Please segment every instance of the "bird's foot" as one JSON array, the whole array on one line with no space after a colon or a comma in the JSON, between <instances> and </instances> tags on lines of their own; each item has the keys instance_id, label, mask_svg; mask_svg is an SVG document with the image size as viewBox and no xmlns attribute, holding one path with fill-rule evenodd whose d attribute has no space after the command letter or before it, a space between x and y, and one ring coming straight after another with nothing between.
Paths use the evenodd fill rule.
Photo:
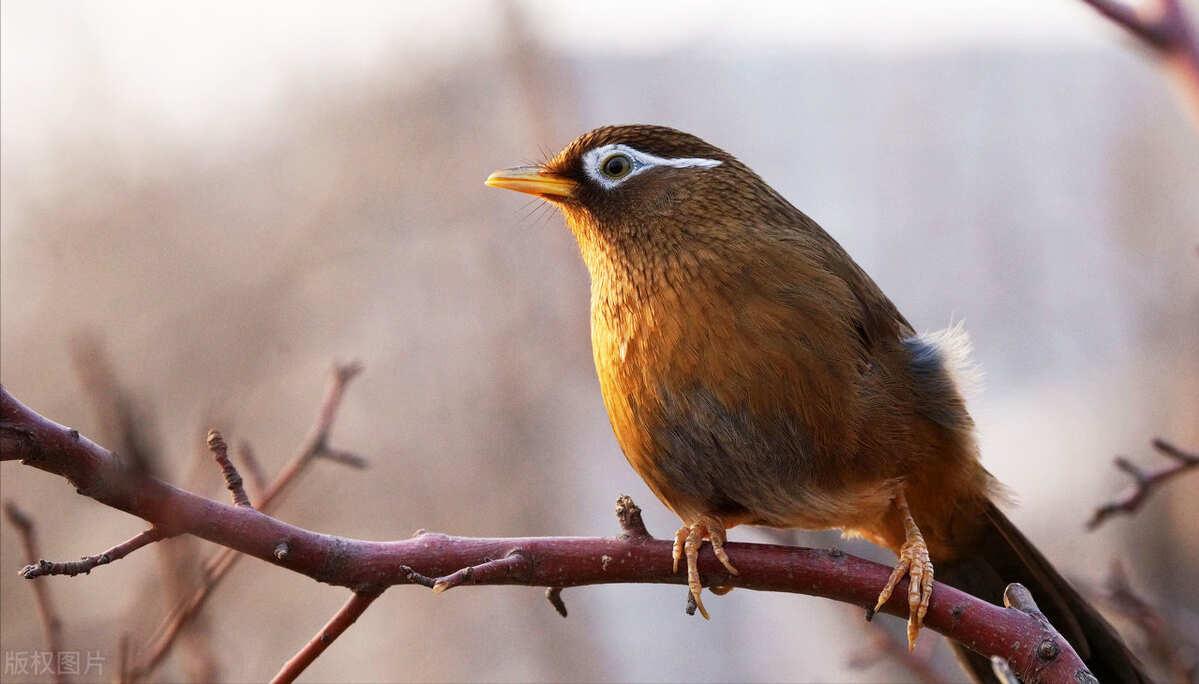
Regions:
<instances>
[{"instance_id":1,"label":"bird's foot","mask_svg":"<svg viewBox=\"0 0 1199 684\"><path fill-rule=\"evenodd\" d=\"M700 598L702 586L698 570L698 552L704 538L707 537L711 542L715 555L729 572L734 575L740 574L732 565L723 547L726 537L726 532L723 521L707 515L700 517L698 521L690 525L685 525L677 532L673 549L673 569L677 573L679 558L685 555L687 562L688 585L697 608L705 620L710 618Z\"/></svg>"},{"instance_id":2,"label":"bird's foot","mask_svg":"<svg viewBox=\"0 0 1199 684\"><path fill-rule=\"evenodd\" d=\"M908 591L909 617L907 629L909 644L909 651L912 651L930 601L934 576L934 568L931 562L927 545L910 512L905 496L901 493L896 500L896 504L903 518L906 538L900 548L898 561L879 597L875 610L879 610L890 597L899 581L906 575L911 576Z\"/></svg>"}]
</instances>

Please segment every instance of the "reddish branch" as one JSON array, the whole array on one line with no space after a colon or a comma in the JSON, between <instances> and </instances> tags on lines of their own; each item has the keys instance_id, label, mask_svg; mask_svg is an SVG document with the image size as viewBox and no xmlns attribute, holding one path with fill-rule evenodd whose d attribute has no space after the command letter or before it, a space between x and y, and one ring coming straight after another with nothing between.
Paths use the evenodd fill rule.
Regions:
<instances>
[{"instance_id":1,"label":"reddish branch","mask_svg":"<svg viewBox=\"0 0 1199 684\"><path fill-rule=\"evenodd\" d=\"M1144 469L1123 457L1116 457L1115 462L1117 467L1129 474L1133 480L1132 486L1113 500L1097 508L1087 525L1087 529L1094 530L1109 518L1118 514L1129 514L1135 512L1142 506L1152 493L1169 480L1189 470L1199 467L1199 453L1188 453L1159 438L1152 441L1153 448L1175 462L1150 470Z\"/></svg>"},{"instance_id":2,"label":"reddish branch","mask_svg":"<svg viewBox=\"0 0 1199 684\"><path fill-rule=\"evenodd\" d=\"M545 593L547 599L559 614L564 618L568 617L568 612L565 604L561 596L563 587L548 587Z\"/></svg>"},{"instance_id":3,"label":"reddish branch","mask_svg":"<svg viewBox=\"0 0 1199 684\"><path fill-rule=\"evenodd\" d=\"M335 416L340 407L348 383L362 372L362 365L356 362L335 364L332 371L315 420L307 436L280 471L270 486L264 489L258 509L264 512L271 510L280 496L311 463L318 459L328 460L359 468L366 468L366 460L356 454L331 447L329 441ZM261 479L261 471L248 445L243 445L241 456L259 473L255 479ZM208 564L210 569L219 564L221 560L218 556Z\"/></svg>"},{"instance_id":4,"label":"reddish branch","mask_svg":"<svg viewBox=\"0 0 1199 684\"><path fill-rule=\"evenodd\" d=\"M201 549L208 545L193 536L179 536L156 546L160 579L158 585L162 593L162 606L169 607L175 605L191 593L199 577L202 563L204 559ZM200 614L187 623L171 651L177 655L184 669L182 679L192 682L217 682L221 674L221 657L214 642L210 621ZM127 674L133 662L127 662L124 670ZM125 684L131 680L121 680L121 684ZM202 460L197 458L193 462Z\"/></svg>"},{"instance_id":5,"label":"reddish branch","mask_svg":"<svg viewBox=\"0 0 1199 684\"><path fill-rule=\"evenodd\" d=\"M157 473L165 466L151 413L143 409L135 394L122 384L101 338L92 333L76 336L71 345L72 359L100 433L117 446L116 450L150 473ZM190 537L175 537L172 543L156 545L161 579L151 590L164 592L164 601L168 606L177 603L190 593L203 561L198 552L200 540ZM218 673L217 660L206 626L193 618L181 634L180 644L190 680L200 682L215 681ZM207 483L211 468L210 458L191 458L184 489L199 491ZM110 561L141 546L150 537L139 537L111 552L85 559L94 562ZM132 664L129 659L128 636L122 638L121 662L117 672L127 674Z\"/></svg>"},{"instance_id":6,"label":"reddish branch","mask_svg":"<svg viewBox=\"0 0 1199 684\"><path fill-rule=\"evenodd\" d=\"M671 572L671 541L630 535L608 538L532 538L478 539L423 533L411 539L388 542L361 541L316 533L281 522L251 508L229 506L189 493L127 465L124 460L80 435L33 412L0 387L0 450L3 460L16 460L68 479L79 492L109 506L142 518L168 534L191 534L326 583L368 593L397 584L419 583L418 576L446 580L464 568L475 568L473 575L476 584L570 587L606 583L685 584L685 575ZM1034 614L992 605L940 583L934 592L924 625L985 655L1001 655L1026 682L1070 682L1084 666L1066 642ZM811 594L869 608L891 571L888 567L839 552L761 544L730 543L726 547L742 574L731 577L706 547L700 558L700 570L708 584L760 590ZM907 618L906 587L902 583L881 612ZM495 559L508 559L518 554L528 561L495 563ZM286 554L276 552L286 542Z\"/></svg>"},{"instance_id":7,"label":"reddish branch","mask_svg":"<svg viewBox=\"0 0 1199 684\"><path fill-rule=\"evenodd\" d=\"M74 576L80 574L88 574L96 567L118 560L143 547L173 535L153 527L140 533L134 537L97 555L82 557L80 561L52 562L37 558L34 564L25 566L19 573L27 580L50 575L61 575Z\"/></svg>"},{"instance_id":8,"label":"reddish branch","mask_svg":"<svg viewBox=\"0 0 1199 684\"><path fill-rule=\"evenodd\" d=\"M128 659L122 670L121 682L136 682L153 672L163 660L177 639L200 612L216 583L208 581L177 605L159 628L147 647L143 649L136 662Z\"/></svg>"},{"instance_id":9,"label":"reddish branch","mask_svg":"<svg viewBox=\"0 0 1199 684\"><path fill-rule=\"evenodd\" d=\"M531 573L531 560L521 549L515 549L502 558L487 561L477 565L471 565L456 571L446 576L435 580L432 589L434 594L439 594L451 588L467 584L489 584L493 578L519 577Z\"/></svg>"},{"instance_id":10,"label":"reddish branch","mask_svg":"<svg viewBox=\"0 0 1199 684\"><path fill-rule=\"evenodd\" d=\"M251 503L244 487L243 480L240 474L230 461L227 452L227 446L218 430L212 428L208 433L206 444L220 468L227 488L231 493L234 506L250 507Z\"/></svg>"},{"instance_id":11,"label":"reddish branch","mask_svg":"<svg viewBox=\"0 0 1199 684\"><path fill-rule=\"evenodd\" d=\"M265 513L277 505L283 492L317 459L328 459L355 467L365 467L365 460L356 455L329 447L329 440L334 420L349 382L361 372L361 365L355 362L334 365L313 425L303 442L284 466L269 487L264 486L262 472L248 445L241 445L240 455L249 468L259 504L258 510ZM127 681L138 681L154 671L163 660L187 625L199 614L214 590L240 557L234 549L225 546L204 565L204 576L199 585L174 608L141 653L137 662L129 665ZM282 541L273 552L280 561L286 556L287 541Z\"/></svg>"},{"instance_id":12,"label":"reddish branch","mask_svg":"<svg viewBox=\"0 0 1199 684\"><path fill-rule=\"evenodd\" d=\"M1152 7L1135 7L1120 0L1083 0L1089 5L1109 19L1125 29L1160 56L1174 73L1194 123L1199 127L1199 39L1182 0L1155 0Z\"/></svg>"},{"instance_id":13,"label":"reddish branch","mask_svg":"<svg viewBox=\"0 0 1199 684\"><path fill-rule=\"evenodd\" d=\"M356 621L382 592L382 588L367 587L355 591L350 599L306 646L283 666L279 673L271 680L271 684L290 684L349 627Z\"/></svg>"}]
</instances>

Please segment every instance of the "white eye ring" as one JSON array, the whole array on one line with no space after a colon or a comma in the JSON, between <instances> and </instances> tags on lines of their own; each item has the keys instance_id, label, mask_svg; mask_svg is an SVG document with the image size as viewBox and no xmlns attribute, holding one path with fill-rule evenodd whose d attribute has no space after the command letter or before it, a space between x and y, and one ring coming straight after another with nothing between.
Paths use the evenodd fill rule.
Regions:
<instances>
[{"instance_id":1,"label":"white eye ring","mask_svg":"<svg viewBox=\"0 0 1199 684\"><path fill-rule=\"evenodd\" d=\"M722 164L719 160L700 158L665 158L639 151L621 143L600 146L586 152L582 158L583 170L589 178L605 189L611 189L649 168L660 166L668 166L678 168L696 167L701 168L710 168ZM605 167L615 157L626 158L630 167L623 175L608 175Z\"/></svg>"}]
</instances>

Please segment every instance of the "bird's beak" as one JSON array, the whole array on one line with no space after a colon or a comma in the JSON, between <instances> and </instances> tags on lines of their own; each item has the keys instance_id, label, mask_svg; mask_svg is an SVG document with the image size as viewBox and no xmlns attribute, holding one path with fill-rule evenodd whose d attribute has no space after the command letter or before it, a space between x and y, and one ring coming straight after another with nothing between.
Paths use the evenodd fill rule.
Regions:
<instances>
[{"instance_id":1,"label":"bird's beak","mask_svg":"<svg viewBox=\"0 0 1199 684\"><path fill-rule=\"evenodd\" d=\"M576 185L573 181L549 174L534 166L527 166L499 170L490 175L486 181L485 185L536 195L549 199L553 197L573 197Z\"/></svg>"}]
</instances>

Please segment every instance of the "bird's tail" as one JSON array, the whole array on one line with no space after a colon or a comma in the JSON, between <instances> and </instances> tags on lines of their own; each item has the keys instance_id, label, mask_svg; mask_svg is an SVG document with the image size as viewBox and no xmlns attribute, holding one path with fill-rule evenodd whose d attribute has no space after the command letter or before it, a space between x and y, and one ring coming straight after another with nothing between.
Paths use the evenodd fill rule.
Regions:
<instances>
[{"instance_id":1,"label":"bird's tail","mask_svg":"<svg viewBox=\"0 0 1199 684\"><path fill-rule=\"evenodd\" d=\"M1101 684L1136 684L1150 681L1137 659L1127 648L1111 626L1057 571L993 503L989 503L984 527L975 551L963 559L937 564L937 579L991 603L1002 604L1003 591L1009 583L1018 582L1028 588L1042 613L1073 647ZM959 659L977 682L998 682L988 659L955 644Z\"/></svg>"}]
</instances>

